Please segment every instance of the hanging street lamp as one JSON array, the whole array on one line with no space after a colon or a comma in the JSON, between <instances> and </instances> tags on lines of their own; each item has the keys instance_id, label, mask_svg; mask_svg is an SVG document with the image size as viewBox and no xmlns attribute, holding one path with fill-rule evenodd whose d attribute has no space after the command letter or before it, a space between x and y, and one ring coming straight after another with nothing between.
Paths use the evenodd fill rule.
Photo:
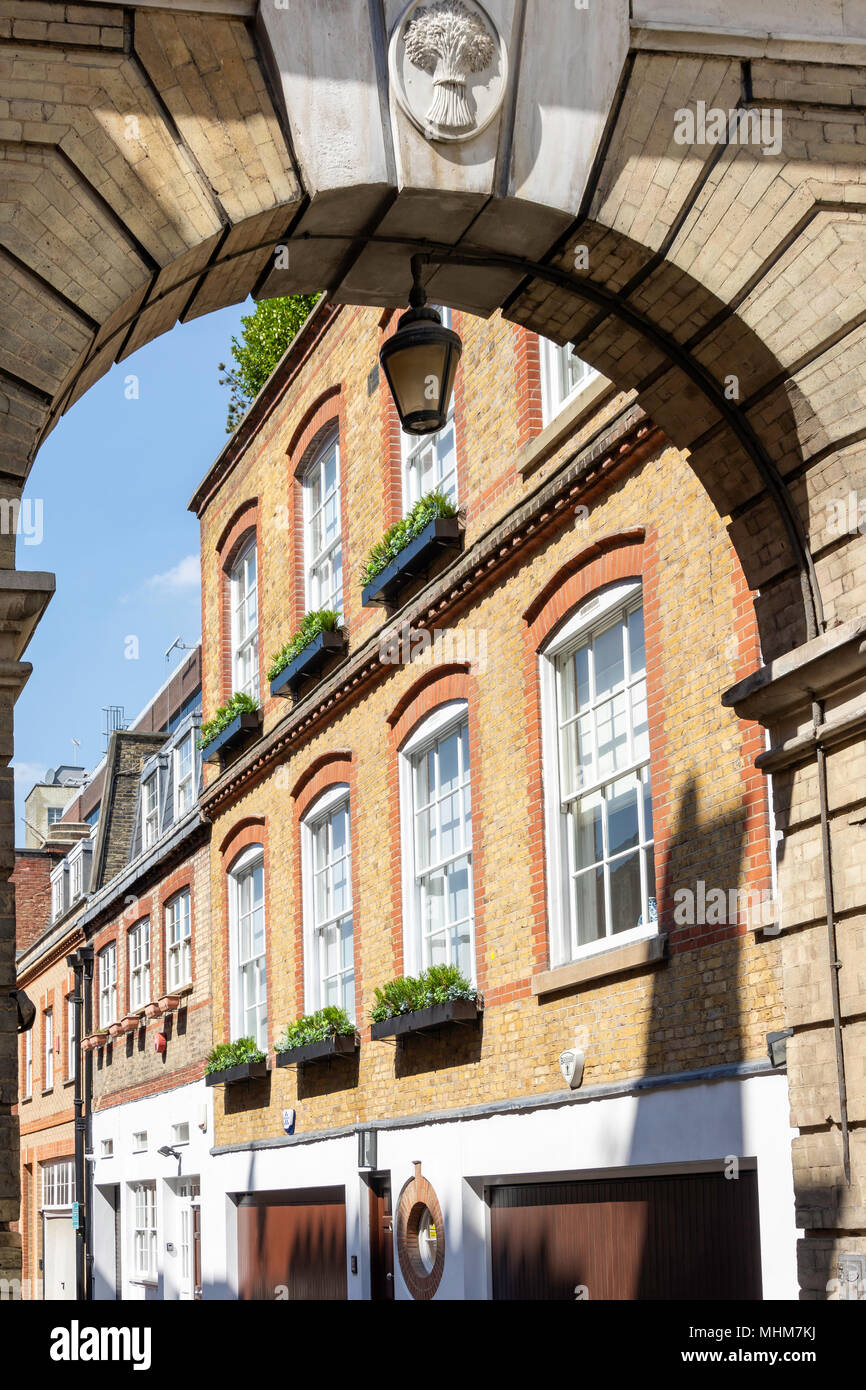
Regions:
<instances>
[{"instance_id":1,"label":"hanging street lamp","mask_svg":"<svg viewBox=\"0 0 866 1390\"><path fill-rule=\"evenodd\" d=\"M408 434L423 435L437 433L446 423L458 365L462 352L462 343L458 334L442 325L440 313L427 305L427 296L420 280L422 258L416 255L412 260L413 286L410 295L410 309L400 318L397 330L385 343L380 352L380 361L399 414L402 429Z\"/></svg>"}]
</instances>

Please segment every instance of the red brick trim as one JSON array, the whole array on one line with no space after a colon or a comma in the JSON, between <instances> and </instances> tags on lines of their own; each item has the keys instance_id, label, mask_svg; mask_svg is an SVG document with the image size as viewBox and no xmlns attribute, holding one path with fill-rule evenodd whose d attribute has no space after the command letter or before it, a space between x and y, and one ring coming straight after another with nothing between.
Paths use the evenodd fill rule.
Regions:
<instances>
[{"instance_id":1,"label":"red brick trim","mask_svg":"<svg viewBox=\"0 0 866 1390\"><path fill-rule=\"evenodd\" d=\"M266 832L267 822L265 817L246 817L235 824L224 837L219 846L219 851L222 859L224 872L229 874L232 865L242 850L254 844L263 843L263 837Z\"/></svg>"},{"instance_id":2,"label":"red brick trim","mask_svg":"<svg viewBox=\"0 0 866 1390\"><path fill-rule=\"evenodd\" d=\"M167 909L177 896L185 892L189 893L190 903L189 911L190 921L190 955L191 977L195 981L195 946L197 929L196 914L196 896L194 888L194 868L192 862L188 862L165 880L160 886L160 918L157 935L158 941L159 970L155 971L153 955L154 951L153 932L151 943L151 978L154 983L158 978L162 983L161 994L168 994L167 965L168 954L166 942L166 921Z\"/></svg>"},{"instance_id":3,"label":"red brick trim","mask_svg":"<svg viewBox=\"0 0 866 1390\"><path fill-rule=\"evenodd\" d=\"M296 478L305 467L324 427L339 419L341 412L341 403L330 404L342 393L342 383L337 383L320 393L306 409L294 431L287 449L287 455Z\"/></svg>"},{"instance_id":4,"label":"red brick trim","mask_svg":"<svg viewBox=\"0 0 866 1390\"><path fill-rule=\"evenodd\" d=\"M470 763L474 806L483 805L483 768L480 745L476 678L466 664L455 664L427 670L401 698L387 719L391 729L387 770L390 844L393 973L396 978L404 973L403 879L399 763L401 749L422 719L441 706L457 700L465 700L468 706ZM473 862L476 977L480 992L484 992L487 980L487 954L485 950L485 915L483 838L477 823L473 829Z\"/></svg>"},{"instance_id":5,"label":"red brick trim","mask_svg":"<svg viewBox=\"0 0 866 1390\"><path fill-rule=\"evenodd\" d=\"M351 752L336 751L322 755L313 761L296 783L291 794L295 802L295 810L298 817L303 818L311 804L323 791L332 786L341 783L349 782L353 769Z\"/></svg>"},{"instance_id":6,"label":"red brick trim","mask_svg":"<svg viewBox=\"0 0 866 1390\"><path fill-rule=\"evenodd\" d=\"M379 391L381 446L384 500L383 531L403 517L403 443L399 415L384 373L380 371ZM379 322L381 327L380 349L397 330L398 318L395 313Z\"/></svg>"},{"instance_id":7,"label":"red brick trim","mask_svg":"<svg viewBox=\"0 0 866 1390\"><path fill-rule=\"evenodd\" d=\"M343 602L347 625L355 603L354 587L345 583L347 567L345 563L348 534L346 507L345 407L342 392L342 385L338 384L323 392L304 414L287 452L290 471L288 517L290 534L292 538L292 573L290 613L292 630L286 632L287 639L300 625L306 610L305 534L303 495L304 478L307 470L331 433L337 434L339 452L341 531L344 560L344 579Z\"/></svg>"},{"instance_id":8,"label":"red brick trim","mask_svg":"<svg viewBox=\"0 0 866 1390\"><path fill-rule=\"evenodd\" d=\"M292 893L295 906L294 938L296 945L295 998L298 1018L305 1012L304 904L303 881L302 822L319 798L330 788L344 784L348 785L349 796L355 1000L355 1021L360 1023L363 1013L363 979L360 948L362 918L356 831L358 799L355 767L351 753L333 753L317 758L299 780L292 794L294 801L294 815L292 863Z\"/></svg>"},{"instance_id":9,"label":"red brick trim","mask_svg":"<svg viewBox=\"0 0 866 1390\"><path fill-rule=\"evenodd\" d=\"M234 692L231 597L231 572L241 552L253 538L256 544L257 580L259 595L259 611L258 662L260 684L264 677L265 665L263 643L263 625L261 621L261 563L262 553L259 499L255 497L245 501L237 508L222 534L216 548L221 571L221 588L218 687L218 700L221 705L229 700Z\"/></svg>"},{"instance_id":10,"label":"red brick trim","mask_svg":"<svg viewBox=\"0 0 866 1390\"><path fill-rule=\"evenodd\" d=\"M252 497L244 500L235 510L222 532L215 548L221 567L225 570L230 569L242 541L246 539L248 533L256 528L259 508L259 497Z\"/></svg>"},{"instance_id":11,"label":"red brick trim","mask_svg":"<svg viewBox=\"0 0 866 1390\"><path fill-rule=\"evenodd\" d=\"M529 804L539 809L529 826L530 842L533 954L536 972L550 967L550 942L547 903L547 856L544 790L542 768L542 717L539 657L540 649L579 605L597 591L613 583L634 579L641 581L646 641L647 679L657 900L660 930L668 930L672 918L673 896L665 891L670 840L668 771L664 725L662 654L662 632L657 585L657 555L655 533L641 530L606 537L581 551L560 568L525 612L525 675L529 792Z\"/></svg>"},{"instance_id":12,"label":"red brick trim","mask_svg":"<svg viewBox=\"0 0 866 1390\"><path fill-rule=\"evenodd\" d=\"M522 448L540 433L544 427L543 416L540 349L538 335L519 325L514 327L514 346L517 410L517 447Z\"/></svg>"},{"instance_id":13,"label":"red brick trim","mask_svg":"<svg viewBox=\"0 0 866 1390\"><path fill-rule=\"evenodd\" d=\"M640 575L642 566L642 548L646 533L643 527L604 537L582 550L560 567L529 605L523 616L539 646L550 636L562 617L595 589L610 582ZM617 552L614 559L611 552Z\"/></svg>"},{"instance_id":14,"label":"red brick trim","mask_svg":"<svg viewBox=\"0 0 866 1390\"><path fill-rule=\"evenodd\" d=\"M400 699L387 717L387 721L392 730L397 730L399 748L414 726L427 712L451 699L468 698L465 684L460 682L459 677L470 675L471 664L467 662L432 667L419 677ZM436 692L432 704L423 701L416 712L414 708L427 688L453 680L455 677L455 688L459 688L460 693L456 695L443 695ZM404 729L404 717L408 714L411 721L410 727Z\"/></svg>"}]
</instances>

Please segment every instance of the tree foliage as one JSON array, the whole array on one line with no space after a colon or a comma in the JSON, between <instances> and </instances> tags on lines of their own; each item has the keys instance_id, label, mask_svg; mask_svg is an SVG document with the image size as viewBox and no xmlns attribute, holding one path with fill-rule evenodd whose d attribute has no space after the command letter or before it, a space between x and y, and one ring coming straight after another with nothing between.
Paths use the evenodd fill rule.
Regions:
<instances>
[{"instance_id":1,"label":"tree foliage","mask_svg":"<svg viewBox=\"0 0 866 1390\"><path fill-rule=\"evenodd\" d=\"M242 318L240 338L232 337L231 349L234 365L219 364L219 370L225 373L219 384L231 386L231 395L228 408L226 433L233 433L270 375L309 315L321 295L296 295L259 301L253 313Z\"/></svg>"}]
</instances>

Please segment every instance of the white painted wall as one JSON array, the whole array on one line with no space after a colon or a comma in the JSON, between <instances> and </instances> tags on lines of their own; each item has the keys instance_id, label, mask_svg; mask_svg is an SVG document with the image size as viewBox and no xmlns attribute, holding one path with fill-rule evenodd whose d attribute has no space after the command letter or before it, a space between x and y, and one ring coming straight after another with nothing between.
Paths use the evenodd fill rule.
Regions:
<instances>
[{"instance_id":1,"label":"white painted wall","mask_svg":"<svg viewBox=\"0 0 866 1390\"><path fill-rule=\"evenodd\" d=\"M174 1299L180 1297L179 1262L179 1201L177 1194L178 1162L158 1154L159 1147L173 1144L172 1125L187 1122L189 1126L189 1144L179 1146L181 1177L199 1177L203 1187L205 1169L215 1161L209 1156L213 1137L213 1092L201 1082L97 1112L93 1117L94 1187L93 1233L93 1284L95 1300L114 1298L114 1213L100 1188L120 1184L123 1298L134 1301L151 1297ZM158 1286L153 1290L131 1280L131 1183L150 1180L156 1182L158 1245ZM133 1133L144 1130L148 1136L146 1152L133 1153ZM101 1158L102 1140L113 1139L114 1156ZM202 1252L207 1244L206 1214L202 1208Z\"/></svg>"},{"instance_id":2,"label":"white painted wall","mask_svg":"<svg viewBox=\"0 0 866 1390\"><path fill-rule=\"evenodd\" d=\"M757 1159L764 1298L797 1298L793 1179L786 1075L771 1072L750 1078L682 1086L534 1111L378 1132L378 1169L391 1172L394 1205L417 1160L437 1193L443 1212L447 1260L437 1299L482 1300L491 1295L484 1183L506 1178L627 1174L654 1168L673 1173L690 1165L719 1165L729 1157ZM358 1255L358 1275L348 1274L349 1299L369 1298L367 1187L357 1169L357 1141L354 1135L315 1143L214 1156L202 1179L203 1220L208 1221L203 1270L207 1297L236 1297L236 1208L226 1194L285 1188L345 1185L347 1206L347 1261ZM395 1261L396 1297L410 1298Z\"/></svg>"}]
</instances>

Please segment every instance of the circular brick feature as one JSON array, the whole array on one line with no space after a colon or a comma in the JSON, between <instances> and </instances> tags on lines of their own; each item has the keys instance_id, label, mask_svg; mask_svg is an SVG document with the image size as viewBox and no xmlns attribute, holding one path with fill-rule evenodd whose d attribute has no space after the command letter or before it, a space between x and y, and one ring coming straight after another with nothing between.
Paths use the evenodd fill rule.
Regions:
<instances>
[{"instance_id":1,"label":"circular brick feature","mask_svg":"<svg viewBox=\"0 0 866 1390\"><path fill-rule=\"evenodd\" d=\"M401 1191L397 1206L395 1224L397 1250L401 1271L405 1282L414 1299L420 1301L432 1299L437 1291L444 1270L445 1256L445 1240L442 1213L434 1188L421 1173L421 1163L415 1163L415 1177L407 1182Z\"/></svg>"}]
</instances>

